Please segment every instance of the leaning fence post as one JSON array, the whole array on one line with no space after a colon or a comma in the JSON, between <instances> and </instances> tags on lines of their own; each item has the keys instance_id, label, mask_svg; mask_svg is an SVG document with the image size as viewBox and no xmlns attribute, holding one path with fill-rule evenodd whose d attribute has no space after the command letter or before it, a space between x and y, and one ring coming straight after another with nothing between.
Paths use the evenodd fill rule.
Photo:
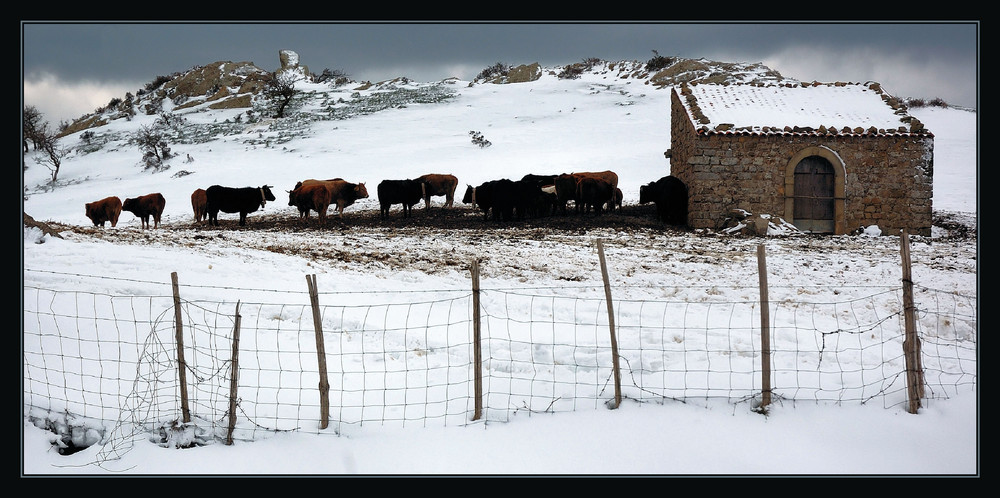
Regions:
<instances>
[{"instance_id":1,"label":"leaning fence post","mask_svg":"<svg viewBox=\"0 0 1000 498\"><path fill-rule=\"evenodd\" d=\"M615 405L611 408L618 408L621 403L621 382L619 364L619 359L615 329L614 313L611 292L609 277L606 264L602 241L598 238L597 246L606 297L612 353L613 369L615 388Z\"/></svg>"},{"instance_id":2,"label":"leaning fence post","mask_svg":"<svg viewBox=\"0 0 1000 498\"><path fill-rule=\"evenodd\" d=\"M473 363L474 375L474 400L475 405L472 420L479 420L482 415L482 377L480 305L479 260L473 260L471 266L471 274L473 290L472 300L473 322L473 349L474 359Z\"/></svg>"},{"instance_id":3,"label":"leaning fence post","mask_svg":"<svg viewBox=\"0 0 1000 498\"><path fill-rule=\"evenodd\" d=\"M911 276L911 267L908 232L904 229L901 236L901 247L904 318L905 333L903 345L906 372L908 401L908 412L916 414L921 406L921 400L924 395L924 382L920 342L916 329L915 308L913 298L913 284Z\"/></svg>"},{"instance_id":4,"label":"leaning fence post","mask_svg":"<svg viewBox=\"0 0 1000 498\"><path fill-rule=\"evenodd\" d=\"M238 301L236 305L234 324L231 366L231 376L229 402L228 426L226 444L233 445L233 434L236 422L236 406L239 368L238 364L239 344L241 317L239 312L240 302Z\"/></svg>"},{"instance_id":5,"label":"leaning fence post","mask_svg":"<svg viewBox=\"0 0 1000 498\"><path fill-rule=\"evenodd\" d=\"M771 384L770 332L769 306L765 247L759 244L757 248L761 310L760 314L761 326L761 347L762 355L761 362L762 376L761 380L762 384L762 397L760 408L762 409L768 406L771 402L772 389Z\"/></svg>"},{"instance_id":6,"label":"leaning fence post","mask_svg":"<svg viewBox=\"0 0 1000 498\"><path fill-rule=\"evenodd\" d=\"M184 358L182 315L177 272L171 272L175 320L175 335L177 347L178 374L182 413L182 422L187 423L191 422L186 380L186 362Z\"/></svg>"},{"instance_id":7,"label":"leaning fence post","mask_svg":"<svg viewBox=\"0 0 1000 498\"><path fill-rule=\"evenodd\" d=\"M318 360L319 378L320 403L321 415L320 428L325 430L328 426L329 414L329 385L327 373L325 347L322 328L322 322L320 314L318 298L318 291L315 274L306 276L309 291L313 317Z\"/></svg>"}]
</instances>

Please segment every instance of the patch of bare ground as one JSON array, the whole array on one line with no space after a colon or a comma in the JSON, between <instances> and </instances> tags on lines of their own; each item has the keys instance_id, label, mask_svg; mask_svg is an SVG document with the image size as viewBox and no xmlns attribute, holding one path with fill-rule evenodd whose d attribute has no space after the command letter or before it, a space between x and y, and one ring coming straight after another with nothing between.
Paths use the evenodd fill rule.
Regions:
<instances>
[{"instance_id":1,"label":"patch of bare ground","mask_svg":"<svg viewBox=\"0 0 1000 498\"><path fill-rule=\"evenodd\" d=\"M592 279L592 271L572 264L572 258L592 258L595 240L602 239L617 274L623 277L660 272L681 272L681 266L693 264L707 268L727 266L754 268L755 247L765 242L787 255L802 254L803 267L821 267L831 261L844 261L840 272L861 271L875 261L899 260L898 238L892 237L801 235L764 237L730 235L712 230L694 230L666 225L656 219L653 205L626 205L620 210L598 214L572 212L522 220L493 221L469 206L425 208L419 204L408 218L397 207L384 219L377 210L348 208L341 218L332 211L322 226L315 215L305 219L291 213L250 213L247 226L239 227L237 215L221 215L218 227L186 221L163 223L159 229L118 228L49 224L51 230L123 244L173 246L202 251L248 249L304 258L318 265L358 271L414 271L428 274L466 270L472 260L481 260L484 276L515 278L528 282L536 278L576 281ZM976 229L974 217L947 212L935 215L935 238L913 237L915 259L937 271L976 272Z\"/></svg>"}]
</instances>

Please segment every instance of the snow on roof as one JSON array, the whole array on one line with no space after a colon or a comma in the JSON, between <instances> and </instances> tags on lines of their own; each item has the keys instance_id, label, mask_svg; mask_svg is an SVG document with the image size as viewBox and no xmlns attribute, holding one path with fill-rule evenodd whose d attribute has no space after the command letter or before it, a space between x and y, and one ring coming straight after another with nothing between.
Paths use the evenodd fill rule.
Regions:
<instances>
[{"instance_id":1,"label":"snow on roof","mask_svg":"<svg viewBox=\"0 0 1000 498\"><path fill-rule=\"evenodd\" d=\"M764 86L744 84L726 85L699 84L681 87L678 91L680 98L699 133L814 133L863 134L908 133L929 134L918 120L908 115L904 106L888 94L884 94L877 83L867 85L846 83L825 84L814 83L802 85L778 85Z\"/></svg>"}]
</instances>

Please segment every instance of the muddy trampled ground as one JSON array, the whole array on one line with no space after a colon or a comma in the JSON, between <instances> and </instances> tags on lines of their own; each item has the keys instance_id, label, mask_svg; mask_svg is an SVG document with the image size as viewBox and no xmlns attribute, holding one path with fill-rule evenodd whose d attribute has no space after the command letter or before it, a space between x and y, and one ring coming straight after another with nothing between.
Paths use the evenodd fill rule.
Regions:
<instances>
[{"instance_id":1,"label":"muddy trampled ground","mask_svg":"<svg viewBox=\"0 0 1000 498\"><path fill-rule=\"evenodd\" d=\"M430 274L467 271L473 260L479 260L483 278L498 278L528 283L539 281L589 282L595 280L596 241L600 239L605 249L609 271L618 281L660 285L743 284L756 281L756 248L763 244L772 256L774 281L801 277L803 272L816 275L816 284L862 285L884 281L872 271L881 267L890 282L898 277L899 237L837 236L802 234L771 236L750 236L715 230L694 230L666 225L656 219L653 205L628 205L614 212L556 215L522 220L502 221L486 220L480 211L458 203L453 208L415 206L410 217L404 217L397 205L385 219L377 209L348 208L340 218L333 208L322 226L314 213L307 220L287 210L251 212L246 226L238 226L238 214L219 214L220 227L187 220L167 220L157 229L141 230L138 219L125 211L116 228L51 224L54 229L72 237L95 237L119 244L158 245L211 254L221 254L243 249L303 258L317 267L340 271L356 271L384 276L409 271ZM976 219L962 213L939 213L935 218L935 237L911 237L913 264L926 266L930 271L976 275L977 254Z\"/></svg>"}]
</instances>

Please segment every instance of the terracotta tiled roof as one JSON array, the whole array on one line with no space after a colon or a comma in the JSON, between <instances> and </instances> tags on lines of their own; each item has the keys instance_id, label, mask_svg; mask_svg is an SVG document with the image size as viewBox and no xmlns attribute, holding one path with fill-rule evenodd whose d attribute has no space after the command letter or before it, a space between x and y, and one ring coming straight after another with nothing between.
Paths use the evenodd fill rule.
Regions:
<instances>
[{"instance_id":1,"label":"terracotta tiled roof","mask_svg":"<svg viewBox=\"0 0 1000 498\"><path fill-rule=\"evenodd\" d=\"M788 85L758 85L746 84L724 85L688 85L674 88L699 134L839 134L862 135L885 134L911 134L932 136L915 117L909 116L902 102L881 90L877 83L860 84L848 83L813 83Z\"/></svg>"}]
</instances>

